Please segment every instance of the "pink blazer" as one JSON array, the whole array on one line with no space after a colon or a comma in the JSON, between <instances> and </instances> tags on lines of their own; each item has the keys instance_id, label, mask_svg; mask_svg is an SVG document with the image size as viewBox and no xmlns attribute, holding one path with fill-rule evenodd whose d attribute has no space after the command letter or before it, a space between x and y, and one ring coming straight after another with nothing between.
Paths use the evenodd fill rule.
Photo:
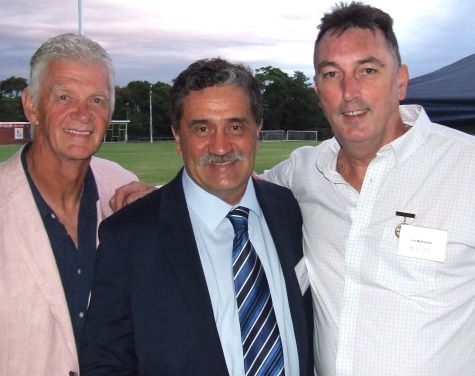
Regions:
<instances>
[{"instance_id":1,"label":"pink blazer","mask_svg":"<svg viewBox=\"0 0 475 376\"><path fill-rule=\"evenodd\" d=\"M79 369L77 351L67 305L59 273L47 234L35 203L21 164L20 151L6 161L0 164L0 375L5 376L68 376L70 371L78 373ZM97 204L98 224L111 213L108 203L116 188L137 179L135 175L111 161L93 157L91 162L100 198Z\"/></svg>"}]
</instances>

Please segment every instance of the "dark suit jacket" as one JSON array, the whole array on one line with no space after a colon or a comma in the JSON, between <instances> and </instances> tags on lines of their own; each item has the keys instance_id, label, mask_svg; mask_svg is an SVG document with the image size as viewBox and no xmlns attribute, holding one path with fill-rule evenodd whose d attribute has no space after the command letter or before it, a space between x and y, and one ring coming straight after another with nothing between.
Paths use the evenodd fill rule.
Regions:
<instances>
[{"instance_id":1,"label":"dark suit jacket","mask_svg":"<svg viewBox=\"0 0 475 376\"><path fill-rule=\"evenodd\" d=\"M227 375L228 371L215 322L212 307L185 200L180 172L172 182L113 215L103 222L100 229L100 242L96 267L96 274L79 356L82 376L95 375L191 375L196 376ZM264 181L255 181L255 191L275 243L285 279L298 350L301 375L312 375L311 339L312 328L307 324L311 311L309 296L306 311L293 267L302 259L301 217L298 205L289 190Z\"/></svg>"}]
</instances>

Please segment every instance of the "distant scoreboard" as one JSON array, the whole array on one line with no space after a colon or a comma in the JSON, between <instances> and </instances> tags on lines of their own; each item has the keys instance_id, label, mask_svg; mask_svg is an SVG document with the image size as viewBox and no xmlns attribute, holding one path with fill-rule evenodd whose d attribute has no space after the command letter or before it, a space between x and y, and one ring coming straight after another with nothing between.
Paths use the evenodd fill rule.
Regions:
<instances>
[{"instance_id":1,"label":"distant scoreboard","mask_svg":"<svg viewBox=\"0 0 475 376\"><path fill-rule=\"evenodd\" d=\"M23 144L27 143L30 139L30 122L0 122L0 145L13 144Z\"/></svg>"}]
</instances>

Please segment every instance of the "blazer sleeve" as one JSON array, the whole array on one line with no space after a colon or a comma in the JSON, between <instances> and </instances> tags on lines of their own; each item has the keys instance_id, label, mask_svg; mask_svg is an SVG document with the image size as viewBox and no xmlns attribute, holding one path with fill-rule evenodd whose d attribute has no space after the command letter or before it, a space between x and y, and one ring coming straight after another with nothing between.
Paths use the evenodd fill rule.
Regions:
<instances>
[{"instance_id":1,"label":"blazer sleeve","mask_svg":"<svg viewBox=\"0 0 475 376\"><path fill-rule=\"evenodd\" d=\"M94 174L99 195L99 201L101 209L102 218L106 218L112 214L112 210L109 206L109 201L115 193L115 190L133 181L138 181L137 175L125 169L115 162L96 157L92 157L90 164Z\"/></svg>"},{"instance_id":2,"label":"blazer sleeve","mask_svg":"<svg viewBox=\"0 0 475 376\"><path fill-rule=\"evenodd\" d=\"M125 240L120 238L123 232L120 228L110 226L107 220L100 226L100 245L97 253L95 278L83 334L83 340L79 352L80 370L82 376L105 375L136 375L137 361L135 355L130 300L130 287L126 255L124 248Z\"/></svg>"}]
</instances>

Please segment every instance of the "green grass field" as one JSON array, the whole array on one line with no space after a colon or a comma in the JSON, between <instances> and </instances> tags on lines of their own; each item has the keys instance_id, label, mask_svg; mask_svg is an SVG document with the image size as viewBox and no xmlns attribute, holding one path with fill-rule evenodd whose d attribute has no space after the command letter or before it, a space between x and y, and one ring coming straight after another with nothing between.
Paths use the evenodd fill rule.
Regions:
<instances>
[{"instance_id":1,"label":"green grass field","mask_svg":"<svg viewBox=\"0 0 475 376\"><path fill-rule=\"evenodd\" d=\"M154 184L162 184L167 182L176 175L177 172L182 165L182 158L176 154L174 141L160 141L152 144L148 143L113 143L103 144L98 154L98 156L115 161L133 172L143 181ZM294 141L290 142L263 142L257 154L255 171L259 173L266 169L270 168L279 162L287 158L293 149L305 145L316 145L316 142L308 141ZM18 145L0 145L0 161L5 160L21 147Z\"/></svg>"}]
</instances>

